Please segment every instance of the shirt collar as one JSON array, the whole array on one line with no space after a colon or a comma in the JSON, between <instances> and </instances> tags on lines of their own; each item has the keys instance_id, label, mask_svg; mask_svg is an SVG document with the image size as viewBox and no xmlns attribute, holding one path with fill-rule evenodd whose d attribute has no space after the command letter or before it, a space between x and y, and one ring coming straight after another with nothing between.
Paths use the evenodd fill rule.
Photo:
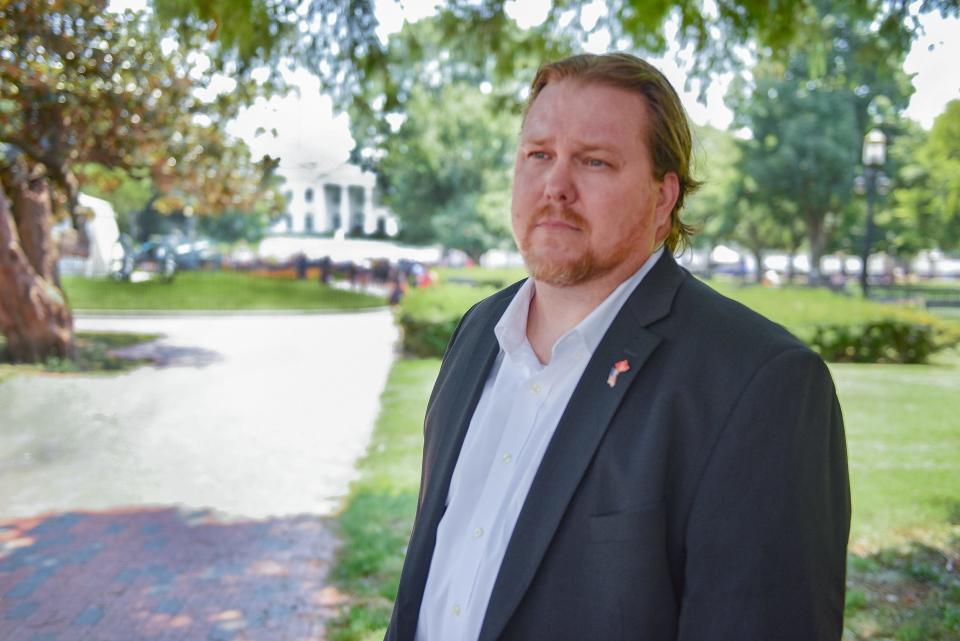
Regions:
<instances>
[{"instance_id":1,"label":"shirt collar","mask_svg":"<svg viewBox=\"0 0 960 641\"><path fill-rule=\"evenodd\" d=\"M619 285L593 310L581 322L558 339L553 348L573 333L582 341L585 348L591 353L596 349L610 325L629 296L661 257L664 251L662 246L651 255L637 271ZM502 351L511 358L515 358L521 351L525 352L530 349L526 334L529 307L535 288L534 279L528 278L518 291L495 327L494 331Z\"/></svg>"}]
</instances>

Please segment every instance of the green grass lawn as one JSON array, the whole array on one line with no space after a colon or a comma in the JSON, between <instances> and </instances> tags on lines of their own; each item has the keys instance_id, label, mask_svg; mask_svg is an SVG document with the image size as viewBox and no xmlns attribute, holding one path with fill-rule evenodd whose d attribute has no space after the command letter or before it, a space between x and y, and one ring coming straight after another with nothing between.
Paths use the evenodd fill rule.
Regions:
<instances>
[{"instance_id":1,"label":"green grass lawn","mask_svg":"<svg viewBox=\"0 0 960 641\"><path fill-rule=\"evenodd\" d=\"M913 366L832 364L832 368L845 416L854 508L845 641L936 641L960 638L960 537L960 353L952 352L927 365ZM440 364L436 359L396 361L382 397L381 412L367 456L359 463L360 477L354 484L339 521L344 544L333 575L351 604L329 630L332 641L379 641L388 620L415 508L419 477L422 420L426 400Z\"/></svg>"},{"instance_id":2,"label":"green grass lawn","mask_svg":"<svg viewBox=\"0 0 960 641\"><path fill-rule=\"evenodd\" d=\"M364 640L381 640L390 615L417 500L422 446L422 419L428 396L439 367L439 361L434 359L412 360L395 361L381 398L380 412L367 453L358 463L359 478L352 484L345 508L339 518L343 544L332 575L349 599L349 606L328 631L330 641Z\"/></svg>"},{"instance_id":3,"label":"green grass lawn","mask_svg":"<svg viewBox=\"0 0 960 641\"><path fill-rule=\"evenodd\" d=\"M845 416L853 492L856 500L851 545L862 551L875 551L884 547L916 539L922 533L928 542L945 542L960 523L960 355L955 351L935 359L932 364L916 366L831 364Z\"/></svg>"},{"instance_id":4,"label":"green grass lawn","mask_svg":"<svg viewBox=\"0 0 960 641\"><path fill-rule=\"evenodd\" d=\"M960 321L960 308L956 307L936 307L930 309L930 313L938 317L951 320Z\"/></svg>"},{"instance_id":5,"label":"green grass lawn","mask_svg":"<svg viewBox=\"0 0 960 641\"><path fill-rule=\"evenodd\" d=\"M187 310L210 311L253 310L351 310L383 306L385 301L380 297L322 286L312 279L303 281L264 277L232 272L179 272L171 283L154 280L138 283L122 282L109 279L63 278L63 285L73 310L97 311L108 310Z\"/></svg>"}]
</instances>

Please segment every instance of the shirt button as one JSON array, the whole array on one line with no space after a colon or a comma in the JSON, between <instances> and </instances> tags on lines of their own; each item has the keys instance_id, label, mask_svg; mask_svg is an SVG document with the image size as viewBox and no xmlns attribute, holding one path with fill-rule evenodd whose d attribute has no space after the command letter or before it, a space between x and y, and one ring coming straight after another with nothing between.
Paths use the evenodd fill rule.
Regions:
<instances>
[{"instance_id":1,"label":"shirt button","mask_svg":"<svg viewBox=\"0 0 960 641\"><path fill-rule=\"evenodd\" d=\"M482 537L484 532L483 528L477 527L473 532L473 536L478 539Z\"/></svg>"},{"instance_id":2,"label":"shirt button","mask_svg":"<svg viewBox=\"0 0 960 641\"><path fill-rule=\"evenodd\" d=\"M505 453L502 458L503 463L509 463L512 461L512 457L510 453Z\"/></svg>"},{"instance_id":3,"label":"shirt button","mask_svg":"<svg viewBox=\"0 0 960 641\"><path fill-rule=\"evenodd\" d=\"M454 605L452 608L452 612L453 616L459 616L461 613L461 609L459 605Z\"/></svg>"},{"instance_id":4,"label":"shirt button","mask_svg":"<svg viewBox=\"0 0 960 641\"><path fill-rule=\"evenodd\" d=\"M531 391L535 394L539 394L540 393L542 389L540 385L536 383L535 383L530 386Z\"/></svg>"}]
</instances>

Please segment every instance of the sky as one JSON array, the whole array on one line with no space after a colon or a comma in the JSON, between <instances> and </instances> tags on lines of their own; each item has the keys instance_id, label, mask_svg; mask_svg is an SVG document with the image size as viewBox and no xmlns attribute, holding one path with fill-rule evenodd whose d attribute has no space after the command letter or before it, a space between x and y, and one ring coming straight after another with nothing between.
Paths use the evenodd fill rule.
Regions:
<instances>
[{"instance_id":1,"label":"sky","mask_svg":"<svg viewBox=\"0 0 960 641\"><path fill-rule=\"evenodd\" d=\"M349 120L346 114L334 114L331 98L322 94L318 80L305 69L284 73L298 91L286 97L260 98L227 127L230 133L247 141L255 158L265 154L282 157L281 167L286 173L305 164L322 171L345 162L354 143L349 133ZM921 18L925 33L917 39L905 61L904 69L913 75L915 92L905 114L928 129L950 100L960 98L960 74L955 71L960 57L960 19L942 19L935 11ZM697 87L684 88L686 76L684 68L677 63L675 50L658 59L649 59L659 67L678 90L693 122L726 129L733 115L722 102L730 76L715 77L708 90L705 104L697 100ZM404 19L414 21L434 14L435 0L404 0L402 5L394 0L377 0L377 14L380 25L377 32L382 41L402 27ZM551 0L508 0L505 11L523 28L542 23ZM588 51L601 52L610 48L609 34L596 32L585 47ZM583 12L587 29L606 8L602 0L597 0ZM146 0L111 0L110 9L143 8ZM224 79L214 91L229 90L230 80ZM267 133L256 135L260 128Z\"/></svg>"}]
</instances>

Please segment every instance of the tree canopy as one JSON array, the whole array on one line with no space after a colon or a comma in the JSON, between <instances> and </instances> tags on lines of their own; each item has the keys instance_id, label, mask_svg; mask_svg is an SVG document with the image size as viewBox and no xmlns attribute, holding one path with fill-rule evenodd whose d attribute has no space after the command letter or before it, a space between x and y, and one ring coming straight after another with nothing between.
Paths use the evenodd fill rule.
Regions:
<instances>
[{"instance_id":1,"label":"tree canopy","mask_svg":"<svg viewBox=\"0 0 960 641\"><path fill-rule=\"evenodd\" d=\"M943 113L936 118L929 133L914 130L893 151L901 163L898 178L902 186L893 193L893 206L889 208L889 224L899 233L896 237L908 252L932 246L944 250L960 249L960 99L948 103Z\"/></svg>"},{"instance_id":2,"label":"tree canopy","mask_svg":"<svg viewBox=\"0 0 960 641\"><path fill-rule=\"evenodd\" d=\"M754 67L752 83L742 80L733 86L727 102L735 112L735 124L750 131L750 137L740 142L741 155L738 167L740 201L752 211L759 206L768 233L752 239L768 247L782 247L793 253L804 238L811 256L812 277L817 280L820 257L835 244L836 236L850 237L853 229L848 225L857 218L848 214L859 206L853 200L853 180L859 165L862 140L868 129L879 126L893 133L913 90L902 68L906 34L898 32L887 34L877 29L874 14L857 5L839 10L821 2L817 18L806 29L812 33L814 23L821 33L813 47L793 45L783 60L763 60Z\"/></svg>"},{"instance_id":3,"label":"tree canopy","mask_svg":"<svg viewBox=\"0 0 960 641\"><path fill-rule=\"evenodd\" d=\"M54 183L63 205L72 213L79 183L75 171L78 163L93 163L122 170L147 172L169 202L168 207L191 207L200 214L257 199L263 170L272 168L269 164L254 165L243 143L229 139L222 127L257 90L250 81L238 82L234 90L209 99L198 90L209 87L214 73L204 52L207 47L201 33L181 33L179 41L160 29L150 17L142 13L113 14L106 11L106 0L84 0L54 3L20 0L0 9L0 112L0 141L14 148L30 162L39 164Z\"/></svg>"},{"instance_id":4,"label":"tree canopy","mask_svg":"<svg viewBox=\"0 0 960 641\"><path fill-rule=\"evenodd\" d=\"M929 11L956 16L960 5L956 0L933 0L917 3L859 0L840 4L827 0L791 0L770 5L740 0L679 0L653 4L630 0L611 0L602 6L583 0L551 3L540 25L525 30L517 27L504 0L450 0L439 4L437 14L384 39L378 34L374 3L327 0L303 4L290 0L153 0L166 24L204 29L219 40L223 59L263 63L279 59L303 62L320 76L338 107L350 113L356 146L352 160L377 169L395 193L399 182L387 176L403 164L384 162L388 148L395 158L401 142L408 148L426 93L433 96L435 110L442 110L440 87L458 83L485 88L489 119L504 111L517 113L525 95L526 83L541 60L561 57L581 48L586 39L606 30L612 48L659 54L671 43L681 46L693 61L691 78L708 81L712 74L731 69L746 71L750 60L760 60L754 84L746 73L738 109L741 125L762 118L749 103L770 100L764 92L772 90L785 96L752 154L766 154L770 140L777 139L785 171L793 154L818 163L822 154L842 173L814 181L824 189L775 192L780 204L759 203L754 192L751 209L761 217L779 213L789 225L766 229L788 247L804 237L818 252L837 243L827 227L848 232L855 208L848 200L861 135L876 122L892 129L912 90L901 63L919 29L918 16ZM440 208L419 202L417 215L401 213L414 205L406 202L393 201L413 237L425 239L424 229L437 234L444 226ZM276 27L262 39L252 30L223 31L222 15L269 15ZM820 135L821 147L813 150L813 115L841 138L831 142ZM775 131L778 121L796 115L806 124L782 122L789 132ZM438 217L436 224L425 225L421 215L428 210ZM705 218L703 229L733 229ZM404 180L429 179L426 173L405 172ZM425 184L408 190L428 194L437 186ZM739 184L741 196L750 194L749 182ZM839 108L840 119L830 123L829 112ZM804 197L804 204L787 199L796 193ZM743 154L742 168L750 164L750 153ZM797 234L796 216L804 221ZM390 123L410 121L399 129Z\"/></svg>"},{"instance_id":5,"label":"tree canopy","mask_svg":"<svg viewBox=\"0 0 960 641\"><path fill-rule=\"evenodd\" d=\"M771 4L740 0L676 0L653 3L636 0L607 0L601 10L590 0L551 2L540 28L554 38L560 31L581 41L599 29L609 30L613 47L663 53L668 43L665 27L670 22L678 45L692 48L700 72L714 72L737 62L736 48L749 43L774 54L802 41L814 49L817 42L809 40L811 24L815 35L821 35L815 21L829 5L822 0L785 0ZM164 24L203 30L223 44L223 57L249 64L267 63L294 52L331 66L327 72L345 81L349 75L367 72L384 61L385 45L376 33L378 25L373 0L317 0L305 3L294 0L152 0ZM529 51L529 44L501 37L515 27L504 0L447 0L438 4L445 42L470 46L480 57L478 63L494 58L502 71L508 71L518 46ZM943 15L958 15L960 4L955 0L925 0L919 3L857 0L843 3L846 10L873 16L874 32L883 37L897 39L905 48L918 27L916 15L936 11Z\"/></svg>"},{"instance_id":6,"label":"tree canopy","mask_svg":"<svg viewBox=\"0 0 960 641\"><path fill-rule=\"evenodd\" d=\"M381 177L387 204L404 221L403 238L410 242L432 242L438 240L446 246L462 249L476 258L487 249L509 239L509 174L513 159L513 146L520 120L509 112L490 112L491 98L472 86L456 83L432 91L417 89L411 99L407 117L395 134L386 138L377 167Z\"/></svg>"},{"instance_id":7,"label":"tree canopy","mask_svg":"<svg viewBox=\"0 0 960 641\"><path fill-rule=\"evenodd\" d=\"M0 298L0 327L7 339L7 350L15 360L41 360L52 355L69 356L72 351L72 315L58 284L57 253L50 234L55 211L69 213L80 230L78 168L95 165L149 179L166 207L187 210L200 214L241 207L259 200L272 188L263 179L276 165L274 159L253 162L245 145L225 135L224 124L247 102L264 89L241 73L229 90L214 94L212 80L224 63L205 33L181 24L176 34L159 26L152 16L141 12L110 13L105 0L16 0L0 4L0 248L0 288L14 294ZM109 171L93 175L110 180Z\"/></svg>"}]
</instances>

